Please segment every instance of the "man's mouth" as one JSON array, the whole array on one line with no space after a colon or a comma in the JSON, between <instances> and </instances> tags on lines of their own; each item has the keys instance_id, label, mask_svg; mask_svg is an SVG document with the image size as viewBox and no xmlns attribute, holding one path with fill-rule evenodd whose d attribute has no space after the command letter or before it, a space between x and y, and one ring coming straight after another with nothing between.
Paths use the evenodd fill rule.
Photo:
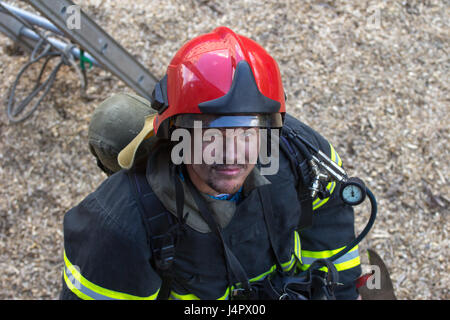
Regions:
<instances>
[{"instance_id":1,"label":"man's mouth","mask_svg":"<svg viewBox=\"0 0 450 320\"><path fill-rule=\"evenodd\" d=\"M243 168L243 166L237 165L217 165L212 168L216 171L216 172L223 175L230 176L238 175L241 171Z\"/></svg>"}]
</instances>

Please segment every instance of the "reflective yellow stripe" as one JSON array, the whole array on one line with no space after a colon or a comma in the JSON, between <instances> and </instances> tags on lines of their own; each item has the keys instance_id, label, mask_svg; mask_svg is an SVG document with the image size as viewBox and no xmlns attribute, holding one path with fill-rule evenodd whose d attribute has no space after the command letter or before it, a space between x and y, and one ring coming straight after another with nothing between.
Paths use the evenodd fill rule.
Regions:
<instances>
[{"instance_id":1,"label":"reflective yellow stripe","mask_svg":"<svg viewBox=\"0 0 450 320\"><path fill-rule=\"evenodd\" d=\"M334 262L337 271L341 271L349 269L361 264L360 263L360 257L358 251L358 246L356 246L350 250L350 251L340 258ZM312 251L302 250L301 252L303 261L306 263L302 265L299 267L303 270L308 269L311 264L305 262L310 262L316 259L325 258L329 258L344 249L344 247L333 250L317 251ZM324 267L319 270L327 271L327 267Z\"/></svg>"},{"instance_id":2,"label":"reflective yellow stripe","mask_svg":"<svg viewBox=\"0 0 450 320\"><path fill-rule=\"evenodd\" d=\"M296 256L294 254L291 256L291 260L285 263L282 263L281 265L283 269L283 271L287 272L291 270L297 261Z\"/></svg>"},{"instance_id":3,"label":"reflective yellow stripe","mask_svg":"<svg viewBox=\"0 0 450 320\"><path fill-rule=\"evenodd\" d=\"M301 263L301 244L299 235L297 231L294 231L294 253L292 256L290 261L281 264L283 271L287 272L291 270L295 266L297 261ZM171 291L170 298L168 299L175 300L200 300L200 298L193 294L181 294L174 292L176 291ZM276 269L276 265L273 265L269 270L253 278L249 279L250 282L255 282L260 280L272 273ZM227 300L230 292L230 288L228 288L225 292L221 297L215 300ZM235 286L232 285L231 290L234 290ZM237 287L241 287L239 282L236 286Z\"/></svg>"},{"instance_id":4,"label":"reflective yellow stripe","mask_svg":"<svg viewBox=\"0 0 450 320\"><path fill-rule=\"evenodd\" d=\"M316 258L316 259L325 258L329 258L336 254L346 248L344 247L342 247L334 250L317 251L313 251L303 250L301 252L303 257ZM358 249L358 245L357 245L348 252L352 252Z\"/></svg>"},{"instance_id":5,"label":"reflective yellow stripe","mask_svg":"<svg viewBox=\"0 0 450 320\"><path fill-rule=\"evenodd\" d=\"M331 154L331 159L335 162L340 166L342 166L342 161L340 157L336 151L335 151L334 147L330 144Z\"/></svg>"},{"instance_id":6,"label":"reflective yellow stripe","mask_svg":"<svg viewBox=\"0 0 450 320\"><path fill-rule=\"evenodd\" d=\"M360 258L359 256L353 259L342 263L336 264L335 265L337 271L342 271L350 269L359 265L360 265ZM310 266L310 264L304 264L299 266L302 271L307 270ZM328 271L328 268L324 267L318 269L326 272Z\"/></svg>"},{"instance_id":7,"label":"reflective yellow stripe","mask_svg":"<svg viewBox=\"0 0 450 320\"><path fill-rule=\"evenodd\" d=\"M358 256L351 260L341 263L335 264L337 271L341 271L350 269L359 265L360 265L360 257Z\"/></svg>"},{"instance_id":8,"label":"reflective yellow stripe","mask_svg":"<svg viewBox=\"0 0 450 320\"><path fill-rule=\"evenodd\" d=\"M315 210L327 203L329 199L329 196L328 198L322 199L316 198L313 202L313 210ZM331 182L327 185L327 189L330 193L330 195L333 193L336 186L336 182L334 181L332 182Z\"/></svg>"},{"instance_id":9,"label":"reflective yellow stripe","mask_svg":"<svg viewBox=\"0 0 450 320\"><path fill-rule=\"evenodd\" d=\"M200 300L200 298L199 298L193 294L184 294L186 295L176 293L175 291L171 291L171 292L170 296L172 300Z\"/></svg>"},{"instance_id":10,"label":"reflective yellow stripe","mask_svg":"<svg viewBox=\"0 0 450 320\"><path fill-rule=\"evenodd\" d=\"M298 260L299 260L300 264L302 263L301 254L301 244L300 237L297 231L294 231L294 242L295 240L294 249L294 253Z\"/></svg>"},{"instance_id":11,"label":"reflective yellow stripe","mask_svg":"<svg viewBox=\"0 0 450 320\"><path fill-rule=\"evenodd\" d=\"M231 288L227 288L226 292L225 293L225 294L221 297L216 300L227 300L229 295L230 289ZM232 290L235 288L232 286L231 289Z\"/></svg>"},{"instance_id":12,"label":"reflective yellow stripe","mask_svg":"<svg viewBox=\"0 0 450 320\"><path fill-rule=\"evenodd\" d=\"M339 271L344 271L355 267L359 265L360 265L360 259L359 257L352 260L339 264L335 264L336 270ZM308 270L307 269L311 266L304 264L306 265L301 265L299 266L302 271ZM323 267L318 270L320 270L326 272L328 272L328 268L327 267Z\"/></svg>"},{"instance_id":13,"label":"reflective yellow stripe","mask_svg":"<svg viewBox=\"0 0 450 320\"><path fill-rule=\"evenodd\" d=\"M338 154L335 150L333 146L329 142L330 148L330 156L331 160L338 164L340 166L342 166L342 161ZM319 208L328 202L329 198L330 197L323 199L316 198L313 202L313 210L315 210ZM336 183L337 182L333 181L328 184L326 188L330 192L330 196L333 193L336 186Z\"/></svg>"},{"instance_id":14,"label":"reflective yellow stripe","mask_svg":"<svg viewBox=\"0 0 450 320\"><path fill-rule=\"evenodd\" d=\"M172 300L200 300L200 298L193 294L181 294L174 292L176 291L171 291L170 298ZM249 278L249 282L254 282L258 281L262 279L269 274L270 274L276 269L276 265L273 265L270 269L262 274L250 279ZM224 294L220 297L215 300L227 300L229 296L230 290L228 287ZM231 286L231 291L235 289L236 287L240 287L240 283L239 283L235 285L237 286Z\"/></svg>"},{"instance_id":15,"label":"reflective yellow stripe","mask_svg":"<svg viewBox=\"0 0 450 320\"><path fill-rule=\"evenodd\" d=\"M159 292L159 288L157 292L147 297L141 297L132 295L103 288L89 281L81 275L81 274L71 263L68 259L64 251L64 260L65 264L64 273L64 279L69 289L81 299L110 299L143 300L155 300ZM70 277L66 274L70 271ZM72 279L75 280L72 283Z\"/></svg>"},{"instance_id":16,"label":"reflective yellow stripe","mask_svg":"<svg viewBox=\"0 0 450 320\"><path fill-rule=\"evenodd\" d=\"M255 282L260 280L262 279L269 274L270 274L276 269L276 265L273 265L269 270L260 275L250 279L249 281L251 282Z\"/></svg>"},{"instance_id":17,"label":"reflective yellow stripe","mask_svg":"<svg viewBox=\"0 0 450 320\"><path fill-rule=\"evenodd\" d=\"M81 299L84 300L93 300L93 298L92 298L78 290L72 283L68 278L66 272L65 268L63 268L63 274L65 282L68 288L76 295Z\"/></svg>"}]
</instances>

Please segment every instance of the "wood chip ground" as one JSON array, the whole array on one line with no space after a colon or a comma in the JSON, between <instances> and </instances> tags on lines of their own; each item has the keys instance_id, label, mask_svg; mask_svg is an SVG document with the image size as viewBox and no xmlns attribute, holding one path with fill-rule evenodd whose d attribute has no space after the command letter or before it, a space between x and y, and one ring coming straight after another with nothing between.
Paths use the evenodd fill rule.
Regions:
<instances>
[{"instance_id":1,"label":"wood chip ground","mask_svg":"<svg viewBox=\"0 0 450 320\"><path fill-rule=\"evenodd\" d=\"M449 299L449 159L449 40L450 2L438 0L414 1L269 1L163 0L144 1L83 0L76 3L129 51L158 78L162 77L172 56L185 41L222 25L259 42L279 63L288 99L288 111L318 131L332 142L351 174L363 178L378 199L379 214L373 229L360 245L364 267L366 263L365 248L372 247L382 256L390 270L398 299ZM96 68L89 70L89 102L80 97L78 77L72 69L65 67L59 74L51 92L31 118L20 124L10 125L3 108L0 117L0 299L57 299L61 284L63 242L62 223L65 212L78 203L105 179L87 148L87 127L94 107L113 93L131 90L109 73ZM28 56L15 52L10 39L0 34L0 98L4 107L12 83ZM356 209L356 230L361 231L367 220L369 206L364 204ZM25 78L20 88L31 88L36 71ZM21 2L8 2L32 10Z\"/></svg>"}]
</instances>

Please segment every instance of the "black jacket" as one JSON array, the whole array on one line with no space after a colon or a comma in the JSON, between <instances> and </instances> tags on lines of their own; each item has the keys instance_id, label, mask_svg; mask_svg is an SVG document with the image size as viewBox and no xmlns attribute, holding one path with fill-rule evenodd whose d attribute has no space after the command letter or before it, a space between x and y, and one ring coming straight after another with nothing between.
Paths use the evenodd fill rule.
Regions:
<instances>
[{"instance_id":1,"label":"black jacket","mask_svg":"<svg viewBox=\"0 0 450 320\"><path fill-rule=\"evenodd\" d=\"M143 223L126 171L122 170L105 180L96 191L87 196L80 204L70 210L64 217L64 259L65 263L63 284L60 299L156 299L161 285L161 274L151 264L152 258ZM260 188L268 188L276 218L275 226L276 234L275 244L284 270L292 273L307 269L314 259L330 257L354 239L354 217L352 208L342 203L339 197L339 184L331 183L327 186L332 195L327 199L314 201L313 224L309 228L298 230L298 224L301 211L298 200L295 180L288 159L280 151L280 169L277 175L267 177L272 184ZM226 299L230 296L227 287L227 276L219 245L211 232L201 233L185 225L181 242L177 245L174 266L174 278L170 298L177 299ZM246 194L236 208L236 212L231 221L223 230L225 239L251 279L257 280L272 272L275 265L267 236L267 230L260 212L262 212L259 189L255 188ZM354 284L361 272L358 248L356 247L335 262L342 285L336 290L337 299L355 299L358 295ZM286 124L298 131L339 165L343 164L334 149L323 137L306 125L287 115Z\"/></svg>"}]
</instances>

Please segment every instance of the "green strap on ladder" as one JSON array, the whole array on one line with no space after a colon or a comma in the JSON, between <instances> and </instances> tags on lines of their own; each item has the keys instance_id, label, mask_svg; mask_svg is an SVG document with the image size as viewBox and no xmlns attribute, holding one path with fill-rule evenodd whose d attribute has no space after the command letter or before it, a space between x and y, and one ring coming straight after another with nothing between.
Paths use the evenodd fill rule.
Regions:
<instances>
[{"instance_id":1,"label":"green strap on ladder","mask_svg":"<svg viewBox=\"0 0 450 320\"><path fill-rule=\"evenodd\" d=\"M88 62L89 64L89 69L91 69L93 65L92 61L84 55L84 50L80 49L80 58L79 56L81 70L85 71L85 63Z\"/></svg>"}]
</instances>

